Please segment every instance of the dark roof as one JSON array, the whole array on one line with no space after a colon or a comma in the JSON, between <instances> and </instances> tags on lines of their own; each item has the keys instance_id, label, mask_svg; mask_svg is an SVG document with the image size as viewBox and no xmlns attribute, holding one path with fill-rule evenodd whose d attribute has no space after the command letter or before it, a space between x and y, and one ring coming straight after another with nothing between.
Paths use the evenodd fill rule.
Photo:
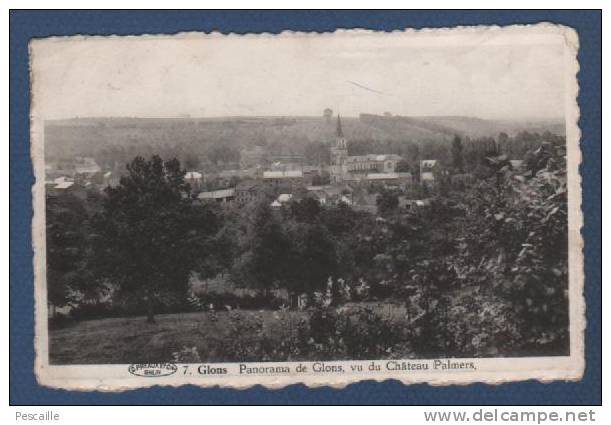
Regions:
<instances>
[{"instance_id":1,"label":"dark roof","mask_svg":"<svg viewBox=\"0 0 611 425\"><path fill-rule=\"evenodd\" d=\"M250 190L254 189L260 185L259 181L253 180L247 180L241 182L237 184L236 189L237 190Z\"/></svg>"},{"instance_id":2,"label":"dark roof","mask_svg":"<svg viewBox=\"0 0 611 425\"><path fill-rule=\"evenodd\" d=\"M369 194L363 191L357 195L353 197L353 202L355 205L364 206L375 206L377 197L375 194Z\"/></svg>"}]
</instances>

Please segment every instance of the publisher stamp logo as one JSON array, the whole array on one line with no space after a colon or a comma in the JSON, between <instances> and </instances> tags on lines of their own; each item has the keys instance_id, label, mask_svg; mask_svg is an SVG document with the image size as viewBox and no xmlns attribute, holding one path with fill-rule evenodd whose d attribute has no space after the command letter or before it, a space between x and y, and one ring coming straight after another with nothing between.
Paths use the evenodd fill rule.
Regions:
<instances>
[{"instance_id":1,"label":"publisher stamp logo","mask_svg":"<svg viewBox=\"0 0 611 425\"><path fill-rule=\"evenodd\" d=\"M174 374L177 370L177 366L171 363L153 363L149 364L133 364L128 367L128 370L132 375L144 377L157 377L168 376Z\"/></svg>"}]
</instances>

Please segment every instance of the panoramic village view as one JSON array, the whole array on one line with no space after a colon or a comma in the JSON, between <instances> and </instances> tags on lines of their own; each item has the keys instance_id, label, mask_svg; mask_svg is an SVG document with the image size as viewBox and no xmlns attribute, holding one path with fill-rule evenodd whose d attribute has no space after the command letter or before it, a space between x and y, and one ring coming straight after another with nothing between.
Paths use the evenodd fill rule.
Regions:
<instances>
[{"instance_id":1,"label":"panoramic village view","mask_svg":"<svg viewBox=\"0 0 611 425\"><path fill-rule=\"evenodd\" d=\"M315 116L196 118L79 118L47 121L45 126L47 278L51 364L266 361L567 355L568 351L568 303L566 151L563 120L503 121L454 116L412 117L391 114L346 116L327 107Z\"/></svg>"}]
</instances>

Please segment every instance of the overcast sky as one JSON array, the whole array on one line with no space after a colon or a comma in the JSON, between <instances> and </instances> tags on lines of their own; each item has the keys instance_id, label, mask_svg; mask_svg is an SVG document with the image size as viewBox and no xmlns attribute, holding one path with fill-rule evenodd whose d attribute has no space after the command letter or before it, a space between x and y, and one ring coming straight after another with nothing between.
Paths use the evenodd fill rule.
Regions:
<instances>
[{"instance_id":1,"label":"overcast sky","mask_svg":"<svg viewBox=\"0 0 611 425\"><path fill-rule=\"evenodd\" d=\"M397 115L461 115L488 118L556 118L564 116L564 49L561 36L531 34L527 38L501 34L498 30L479 35L439 36L432 33L347 35L262 37L252 38L235 37L127 38L62 39L55 42L43 42L33 46L34 98L38 112L46 119L95 116L129 116L148 117L181 116L204 117L246 115L268 116L296 115L319 116L326 106L346 116L356 116L361 113L391 113Z\"/></svg>"}]
</instances>

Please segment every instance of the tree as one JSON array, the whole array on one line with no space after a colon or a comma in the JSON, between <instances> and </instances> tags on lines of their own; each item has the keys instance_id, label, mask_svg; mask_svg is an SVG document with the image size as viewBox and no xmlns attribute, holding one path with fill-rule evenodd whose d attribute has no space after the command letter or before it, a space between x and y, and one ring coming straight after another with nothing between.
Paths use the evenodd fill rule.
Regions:
<instances>
[{"instance_id":1,"label":"tree","mask_svg":"<svg viewBox=\"0 0 611 425\"><path fill-rule=\"evenodd\" d=\"M195 271L201 279L211 278L230 268L233 260L236 248L236 235L231 226L226 226L226 217L219 203L213 202L207 202L202 204L196 204L193 206L198 232L200 236L197 241L198 249L197 247L198 256Z\"/></svg>"},{"instance_id":2,"label":"tree","mask_svg":"<svg viewBox=\"0 0 611 425\"><path fill-rule=\"evenodd\" d=\"M47 291L48 301L54 306L65 306L73 299L74 292L78 290L82 283L83 271L87 269L87 240L84 230L88 219L86 209L80 199L68 193L47 198L46 209L46 243L47 271Z\"/></svg>"},{"instance_id":3,"label":"tree","mask_svg":"<svg viewBox=\"0 0 611 425\"><path fill-rule=\"evenodd\" d=\"M399 205L398 195L393 191L383 189L380 193L376 199L376 203L380 214L385 215L397 209Z\"/></svg>"},{"instance_id":4,"label":"tree","mask_svg":"<svg viewBox=\"0 0 611 425\"><path fill-rule=\"evenodd\" d=\"M183 162L187 170L197 170L200 165L200 161L198 157L195 155L191 154L189 155L185 155Z\"/></svg>"},{"instance_id":5,"label":"tree","mask_svg":"<svg viewBox=\"0 0 611 425\"><path fill-rule=\"evenodd\" d=\"M220 143L212 146L208 149L207 154L208 159L215 165L221 165L229 163L235 163L239 162L240 157L240 153L238 149L225 143Z\"/></svg>"},{"instance_id":6,"label":"tree","mask_svg":"<svg viewBox=\"0 0 611 425\"><path fill-rule=\"evenodd\" d=\"M208 224L194 213L189 185L184 182L185 171L181 169L178 159L164 161L158 156L153 156L149 161L137 156L127 167L128 174L123 177L117 187L107 187L103 211L97 223L98 235L97 252L103 273L118 289L118 294L134 296L145 301L148 323L154 323L155 306L164 294L170 293L185 295L190 275L202 253L200 249L209 232Z\"/></svg>"},{"instance_id":7,"label":"tree","mask_svg":"<svg viewBox=\"0 0 611 425\"><path fill-rule=\"evenodd\" d=\"M296 221L301 222L313 223L318 219L321 211L320 203L316 200L310 197L307 197L299 201L292 202L290 205L290 211L291 215Z\"/></svg>"},{"instance_id":8,"label":"tree","mask_svg":"<svg viewBox=\"0 0 611 425\"><path fill-rule=\"evenodd\" d=\"M322 224L305 224L297 227L295 238L298 242L292 258L289 277L285 283L290 294L295 294L304 293L311 294L316 291L324 288L329 277L333 276L337 269L337 260L335 246L331 238L327 229Z\"/></svg>"},{"instance_id":9,"label":"tree","mask_svg":"<svg viewBox=\"0 0 611 425\"><path fill-rule=\"evenodd\" d=\"M240 286L246 286L258 290L266 291L275 287L281 286L283 281L287 279L292 247L290 241L280 223L270 208L269 204L265 201L258 204L254 213L254 218L251 224L241 256L237 259L232 271L233 279Z\"/></svg>"},{"instance_id":10,"label":"tree","mask_svg":"<svg viewBox=\"0 0 611 425\"><path fill-rule=\"evenodd\" d=\"M559 157L552 152L547 162L546 168L539 171L533 178L516 180L504 191L507 201L503 208L497 208L491 219L495 221L500 248L505 255L506 267L505 279L498 281L496 288L500 295L507 299L518 316L518 328L522 337L523 350L532 352L544 350L553 353L568 353L568 238L566 168L563 156ZM551 167L551 163L559 168Z\"/></svg>"},{"instance_id":11,"label":"tree","mask_svg":"<svg viewBox=\"0 0 611 425\"><path fill-rule=\"evenodd\" d=\"M526 355L547 353L556 355L568 353L568 263L566 176L564 157L550 152L550 157L534 177L528 177L513 173L503 155L487 158L495 173L468 190L461 202L462 214L452 214L462 217L458 234L453 235L446 229L448 240L460 241L455 246L456 252L445 251L445 259L465 288L471 286L479 289L476 297L456 298L443 310L451 315L445 317L441 314L438 329L449 329L454 337L446 340L455 342L458 351L465 355L477 353L491 354L509 351Z\"/></svg>"},{"instance_id":12,"label":"tree","mask_svg":"<svg viewBox=\"0 0 611 425\"><path fill-rule=\"evenodd\" d=\"M497 142L500 149L504 152L508 152L512 148L511 144L511 140L507 133L503 132L500 132L497 138Z\"/></svg>"},{"instance_id":13,"label":"tree","mask_svg":"<svg viewBox=\"0 0 611 425\"><path fill-rule=\"evenodd\" d=\"M330 163L330 152L328 144L320 142L308 142L304 148L304 155L307 163L312 164L322 165Z\"/></svg>"},{"instance_id":14,"label":"tree","mask_svg":"<svg viewBox=\"0 0 611 425\"><path fill-rule=\"evenodd\" d=\"M410 166L409 162L404 159L403 159L398 162L396 167L395 170L397 172L410 172Z\"/></svg>"},{"instance_id":15,"label":"tree","mask_svg":"<svg viewBox=\"0 0 611 425\"><path fill-rule=\"evenodd\" d=\"M320 174L317 174L313 175L312 180L312 185L315 186L322 186L330 184L330 174L326 171L323 170Z\"/></svg>"},{"instance_id":16,"label":"tree","mask_svg":"<svg viewBox=\"0 0 611 425\"><path fill-rule=\"evenodd\" d=\"M452 144L452 160L454 169L456 173L463 173L464 166L463 155L463 148L461 138L457 135L455 135Z\"/></svg>"}]
</instances>

